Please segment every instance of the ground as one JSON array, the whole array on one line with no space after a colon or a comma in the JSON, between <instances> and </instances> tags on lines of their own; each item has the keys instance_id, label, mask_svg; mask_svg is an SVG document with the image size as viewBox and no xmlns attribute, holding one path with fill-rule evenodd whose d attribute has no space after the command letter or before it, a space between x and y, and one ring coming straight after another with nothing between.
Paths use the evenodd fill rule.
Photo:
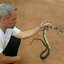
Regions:
<instances>
[{"instance_id":1,"label":"ground","mask_svg":"<svg viewBox=\"0 0 64 64\"><path fill-rule=\"evenodd\" d=\"M23 31L32 29L40 25L41 21L42 23L44 19L45 20L48 22L52 23L54 27L59 27L64 30L64 0L0 0L0 3L9 3L17 7L18 9L18 23L16 25L19 29ZM33 45L29 45L29 43L33 40L31 39L38 38L42 38L42 31L39 32L31 37L26 39L22 39L21 44L19 49L19 53L17 54L21 55L22 61L21 59L21 64L64 64L64 34L63 34L58 31L49 29L51 30L47 31L47 38L50 44L52 51L51 49L51 53L50 55L47 59L43 60L40 59L40 53L43 52L41 51L45 49L43 44L39 41L35 41L31 44Z\"/></svg>"}]
</instances>

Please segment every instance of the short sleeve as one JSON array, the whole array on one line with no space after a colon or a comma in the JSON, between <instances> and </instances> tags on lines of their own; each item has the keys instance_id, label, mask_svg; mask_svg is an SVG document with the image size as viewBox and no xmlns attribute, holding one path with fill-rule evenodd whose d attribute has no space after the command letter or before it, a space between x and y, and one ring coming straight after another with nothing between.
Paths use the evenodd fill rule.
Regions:
<instances>
[{"instance_id":1,"label":"short sleeve","mask_svg":"<svg viewBox=\"0 0 64 64\"><path fill-rule=\"evenodd\" d=\"M12 31L12 35L14 36L18 34L20 31L18 28L14 27Z\"/></svg>"}]
</instances>

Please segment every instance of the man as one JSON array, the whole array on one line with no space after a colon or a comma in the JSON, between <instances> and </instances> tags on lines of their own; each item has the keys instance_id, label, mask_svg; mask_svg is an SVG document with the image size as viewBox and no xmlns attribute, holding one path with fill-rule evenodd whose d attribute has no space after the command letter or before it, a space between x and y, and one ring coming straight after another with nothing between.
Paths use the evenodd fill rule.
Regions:
<instances>
[{"instance_id":1,"label":"man","mask_svg":"<svg viewBox=\"0 0 64 64\"><path fill-rule=\"evenodd\" d=\"M20 44L19 41L20 43L20 39L29 37L33 35L41 30L44 30L42 29L46 26L51 26L51 24L49 23L42 22L44 23L42 23L37 27L31 30L26 31L22 31L15 27L15 25L17 21L16 22L17 16L17 8L9 4L0 4L0 64L4 64L11 63L9 64L17 62L20 64L19 61L20 63L21 57L17 55L18 48Z\"/></svg>"}]
</instances>

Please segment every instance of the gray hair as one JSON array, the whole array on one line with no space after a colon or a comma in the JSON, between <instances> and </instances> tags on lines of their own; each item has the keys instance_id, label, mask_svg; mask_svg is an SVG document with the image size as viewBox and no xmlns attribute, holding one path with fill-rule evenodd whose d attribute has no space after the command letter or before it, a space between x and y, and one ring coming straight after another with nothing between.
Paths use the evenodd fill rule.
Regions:
<instances>
[{"instance_id":1,"label":"gray hair","mask_svg":"<svg viewBox=\"0 0 64 64\"><path fill-rule=\"evenodd\" d=\"M4 16L7 17L5 16L10 16L12 11L14 10L18 10L17 9L15 6L8 4L0 4L0 21L3 15Z\"/></svg>"}]
</instances>

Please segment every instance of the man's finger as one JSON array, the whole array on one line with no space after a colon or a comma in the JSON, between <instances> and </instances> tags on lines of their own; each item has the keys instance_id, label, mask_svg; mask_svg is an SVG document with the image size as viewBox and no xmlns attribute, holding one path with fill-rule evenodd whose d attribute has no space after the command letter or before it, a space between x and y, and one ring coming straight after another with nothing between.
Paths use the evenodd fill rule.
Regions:
<instances>
[{"instance_id":1,"label":"man's finger","mask_svg":"<svg viewBox=\"0 0 64 64\"><path fill-rule=\"evenodd\" d=\"M41 24L45 24L47 22L45 21Z\"/></svg>"}]
</instances>

